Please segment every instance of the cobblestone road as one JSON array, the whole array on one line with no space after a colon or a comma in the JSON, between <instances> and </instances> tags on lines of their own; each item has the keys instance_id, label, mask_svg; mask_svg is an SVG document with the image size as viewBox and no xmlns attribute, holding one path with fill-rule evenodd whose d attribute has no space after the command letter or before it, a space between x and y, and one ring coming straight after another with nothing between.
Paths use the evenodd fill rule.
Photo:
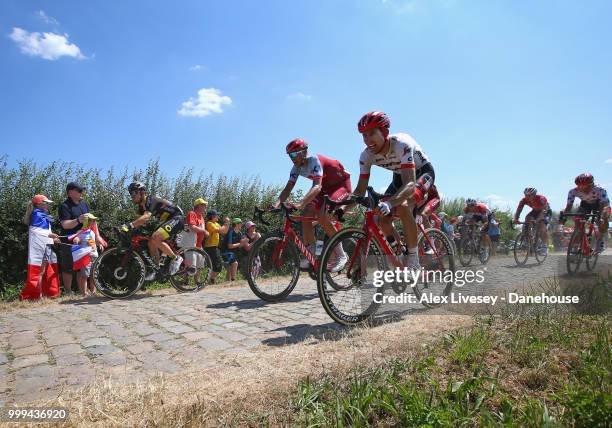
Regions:
<instances>
[{"instance_id":1,"label":"cobblestone road","mask_svg":"<svg viewBox=\"0 0 612 428\"><path fill-rule=\"evenodd\" d=\"M128 300L110 300L98 298L54 303L45 306L0 314L0 403L19 403L56 396L66 388L84 386L99 376L110 376L124 382L143 380L157 373L175 373L183 370L220 364L234 353L249 352L252 348L283 346L326 334L333 334L341 330L325 313L316 294L316 284L303 274L295 290L286 302L269 305L254 296L248 287L208 289L196 294L178 294L171 291L161 295L137 295ZM488 284L503 288L516 287L558 274L559 264L552 256L543 267L515 268L513 259L503 257L493 261L487 266Z\"/></svg>"}]
</instances>

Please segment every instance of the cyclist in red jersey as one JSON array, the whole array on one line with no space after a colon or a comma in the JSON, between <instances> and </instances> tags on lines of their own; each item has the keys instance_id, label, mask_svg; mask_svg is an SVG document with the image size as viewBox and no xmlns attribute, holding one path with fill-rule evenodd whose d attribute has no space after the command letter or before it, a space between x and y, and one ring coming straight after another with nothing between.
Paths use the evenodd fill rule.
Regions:
<instances>
[{"instance_id":1,"label":"cyclist in red jersey","mask_svg":"<svg viewBox=\"0 0 612 428\"><path fill-rule=\"evenodd\" d=\"M328 195L330 199L338 202L348 197L351 192L350 175L339 161L331 159L319 154L315 156L308 156L308 144L305 140L297 138L291 141L286 147L286 151L293 163L288 182L273 206L277 208L287 200L299 176L312 180L312 187L300 202L293 204L295 208L303 210L303 216L314 216L321 225L327 236L331 237L337 231L332 224L331 216L325 211L324 196ZM313 223L309 221L302 221L303 240L313 255L315 254L315 240ZM341 270L349 259L340 244L336 249L336 254L334 265L330 267L330 272L336 272ZM307 268L309 264L308 260L302 259L301 268Z\"/></svg>"},{"instance_id":2,"label":"cyclist in red jersey","mask_svg":"<svg viewBox=\"0 0 612 428\"><path fill-rule=\"evenodd\" d=\"M478 203L475 199L469 198L466 201L466 206L464 209L464 213L470 216L473 221L478 222L482 222L481 235L481 248L491 248L492 246L490 238L488 234L489 226L492 216L492 212L485 203Z\"/></svg>"},{"instance_id":3,"label":"cyclist in red jersey","mask_svg":"<svg viewBox=\"0 0 612 428\"><path fill-rule=\"evenodd\" d=\"M414 205L423 200L429 189L434 184L435 176L434 169L428 158L421 148L410 135L403 133L389 135L390 120L384 112L374 111L365 114L360 120L357 127L367 148L360 155L360 178L354 193L358 196L363 196L366 192L369 180L371 166L375 165L393 171L393 180L384 194L390 198L379 203L378 210L381 215L380 220L380 226L389 243L393 246L396 240L392 223L392 219L389 215L393 209L402 222L404 237L408 249L407 268L415 270L420 269L420 265L417 250L417 228L413 212Z\"/></svg>"},{"instance_id":4,"label":"cyclist in red jersey","mask_svg":"<svg viewBox=\"0 0 612 428\"><path fill-rule=\"evenodd\" d=\"M439 228L441 226L436 220L431 218L439 206L440 204L440 196L435 185L432 185L427 193L426 198L416 205L413 211L413 215L416 216L417 214L421 215L423 224L426 229L432 227L432 221L435 223L434 226Z\"/></svg>"},{"instance_id":5,"label":"cyclist in red jersey","mask_svg":"<svg viewBox=\"0 0 612 428\"><path fill-rule=\"evenodd\" d=\"M583 173L575 178L576 187L569 191L565 210L560 213L570 212L573 206L576 196L581 200L579 211L586 214L596 212L600 212L600 223L598 227L602 237L599 241L598 246L598 251L602 252L605 250L608 238L608 225L611 212L610 205L610 200L606 191L601 185L595 184L593 176L589 173Z\"/></svg>"},{"instance_id":6,"label":"cyclist in red jersey","mask_svg":"<svg viewBox=\"0 0 612 428\"><path fill-rule=\"evenodd\" d=\"M547 226L551 220L552 214L547 198L542 195L537 194L537 190L532 187L524 188L524 197L520 201L514 216L513 223L517 224L522 211L525 205L526 205L533 209L525 216L525 221L531 220L535 220L538 233L543 243L542 248L537 249L546 255L548 248L548 239Z\"/></svg>"}]
</instances>

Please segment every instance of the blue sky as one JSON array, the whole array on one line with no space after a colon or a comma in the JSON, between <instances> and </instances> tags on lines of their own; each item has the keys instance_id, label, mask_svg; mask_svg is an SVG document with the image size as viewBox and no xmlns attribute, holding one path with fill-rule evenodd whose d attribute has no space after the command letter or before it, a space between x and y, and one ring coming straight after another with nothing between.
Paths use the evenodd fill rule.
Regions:
<instances>
[{"instance_id":1,"label":"blue sky","mask_svg":"<svg viewBox=\"0 0 612 428\"><path fill-rule=\"evenodd\" d=\"M611 1L534 1L382 0L243 1L57 1L3 0L0 4L0 153L8 154L12 162L25 157L44 162L53 159L81 161L81 149L97 155L87 161L93 167L141 166L149 159L159 157L164 170L172 176L186 166L229 175L259 174L265 182L285 184L291 165L283 146L298 135L309 141L313 152L341 160L357 181L359 154L364 147L355 123L366 110L385 110L392 119L392 132L408 132L418 141L435 165L437 185L444 196L472 196L514 208L525 186L534 186L550 198L554 209L560 208L576 174L590 170L601 184L612 190L612 52ZM389 171L373 169L372 182L378 190L391 182ZM298 182L304 189L311 184L303 178Z\"/></svg>"}]
</instances>

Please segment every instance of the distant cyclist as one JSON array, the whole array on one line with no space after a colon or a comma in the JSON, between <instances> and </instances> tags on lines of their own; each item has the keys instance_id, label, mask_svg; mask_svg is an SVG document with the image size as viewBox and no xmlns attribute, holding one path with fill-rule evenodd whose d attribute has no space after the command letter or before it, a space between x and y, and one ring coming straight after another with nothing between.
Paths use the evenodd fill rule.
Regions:
<instances>
[{"instance_id":1,"label":"distant cyclist","mask_svg":"<svg viewBox=\"0 0 612 428\"><path fill-rule=\"evenodd\" d=\"M291 141L286 147L286 152L293 163L288 182L273 206L277 208L286 201L294 187L299 175L312 180L312 186L301 201L291 205L303 211L304 216L315 216L328 237L332 237L336 230L332 224L330 215L325 210L324 198L325 194L332 200L338 202L348 197L351 192L351 186L350 175L339 161L328 158L320 154L309 156L308 151L308 144L305 140L297 138ZM315 242L314 227L312 221L302 221L303 240L313 255L315 254ZM333 273L341 270L349 259L341 244L335 247L335 258L333 264L329 269ZM300 268L308 268L309 264L308 259L301 259Z\"/></svg>"},{"instance_id":2,"label":"distant cyclist","mask_svg":"<svg viewBox=\"0 0 612 428\"><path fill-rule=\"evenodd\" d=\"M533 220L536 221L536 225L539 237L542 241L542 247L537 250L545 255L548 250L548 236L547 227L553 215L546 197L537 193L536 189L532 187L528 187L524 189L524 196L520 201L514 216L513 223L516 224L519 222L519 218L525 205L526 205L533 209L525 216L525 221Z\"/></svg>"},{"instance_id":3,"label":"distant cyclist","mask_svg":"<svg viewBox=\"0 0 612 428\"><path fill-rule=\"evenodd\" d=\"M486 204L479 202L469 197L466 201L466 206L463 213L470 217L473 221L482 223L481 232L481 248L486 252L485 248L491 248L491 241L488 233L489 229L489 225L492 218L492 212Z\"/></svg>"},{"instance_id":4,"label":"distant cyclist","mask_svg":"<svg viewBox=\"0 0 612 428\"><path fill-rule=\"evenodd\" d=\"M137 181L132 183L128 186L128 190L133 203L137 205L140 216L130 223L122 225L120 229L122 232L126 233L133 229L140 227L153 217L159 217L160 223L157 228L148 241L148 248L151 256L157 264L160 258L160 251L171 260L169 267L169 274L172 275L178 271L183 260L182 257L176 255L165 241L184 229L184 218L181 208L172 204L167 200L147 194L146 188L143 183ZM151 280L156 276L154 271L148 274L146 279Z\"/></svg>"},{"instance_id":5,"label":"distant cyclist","mask_svg":"<svg viewBox=\"0 0 612 428\"><path fill-rule=\"evenodd\" d=\"M607 192L602 186L595 184L593 176L589 173L583 173L575 178L576 187L570 190L568 194L566 206L564 212L569 213L573 206L575 198L578 197L581 201L579 208L580 212L586 214L595 212L599 212L601 217L599 228L602 237L598 244L598 249L601 253L605 250L607 242L607 237L608 225L610 214L610 201Z\"/></svg>"},{"instance_id":6,"label":"distant cyclist","mask_svg":"<svg viewBox=\"0 0 612 428\"><path fill-rule=\"evenodd\" d=\"M392 208L401 220L405 242L408 249L408 254L406 266L410 269L419 269L420 265L417 250L417 228L412 209L421 202L434 183L435 175L433 167L423 150L410 135L403 133L389 135L390 120L384 112L374 111L365 114L359 121L357 127L363 138L366 148L360 155L360 176L358 184L355 190L356 195L363 196L366 192L369 181L371 167L375 165L393 172L393 180L384 194L390 198L379 203L378 210L382 215L380 221L381 227L389 243L394 246L396 240L394 234L391 215Z\"/></svg>"}]
</instances>

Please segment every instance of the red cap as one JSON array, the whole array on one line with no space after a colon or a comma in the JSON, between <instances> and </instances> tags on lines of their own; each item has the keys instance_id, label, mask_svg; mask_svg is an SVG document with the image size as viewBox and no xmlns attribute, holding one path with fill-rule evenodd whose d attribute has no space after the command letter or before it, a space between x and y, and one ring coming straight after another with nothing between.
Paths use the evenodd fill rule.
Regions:
<instances>
[{"instance_id":1,"label":"red cap","mask_svg":"<svg viewBox=\"0 0 612 428\"><path fill-rule=\"evenodd\" d=\"M52 201L44 195L40 194L36 194L31 200L33 205L37 205L43 203L51 203L54 201Z\"/></svg>"}]
</instances>

